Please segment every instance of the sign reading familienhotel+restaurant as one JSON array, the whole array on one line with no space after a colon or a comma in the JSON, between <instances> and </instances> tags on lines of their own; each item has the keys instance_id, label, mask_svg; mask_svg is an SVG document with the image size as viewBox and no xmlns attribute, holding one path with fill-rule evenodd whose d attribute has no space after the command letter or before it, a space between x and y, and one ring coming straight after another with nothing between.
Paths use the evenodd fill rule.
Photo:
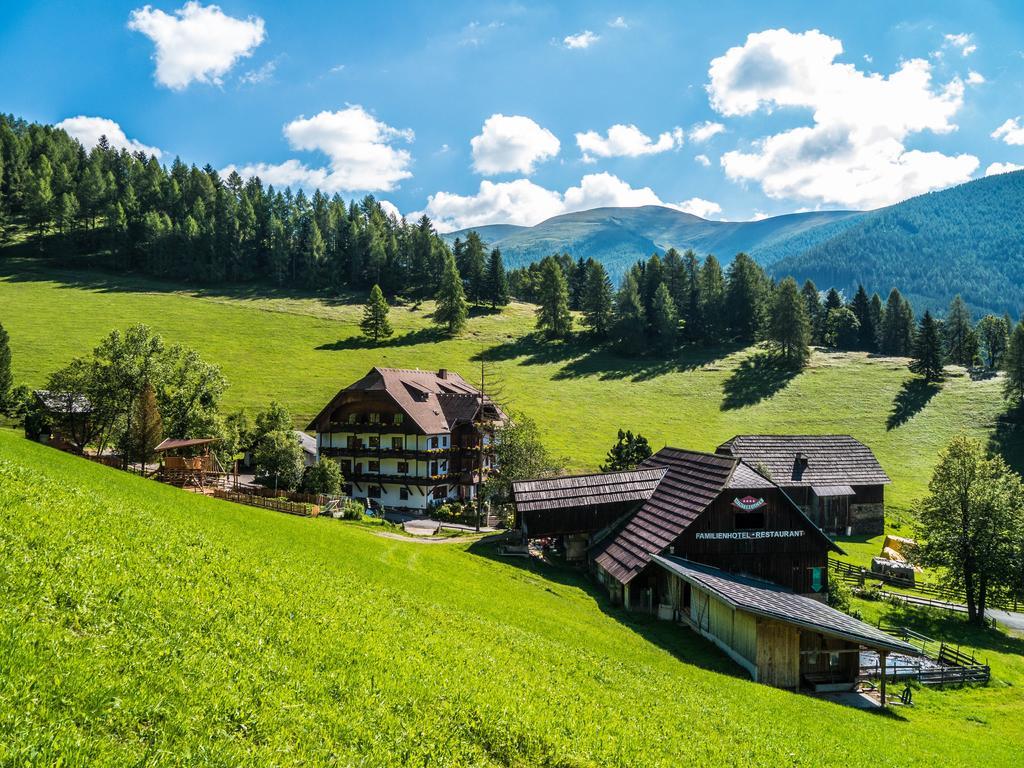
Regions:
<instances>
[{"instance_id":1,"label":"sign reading familienhotel+restaurant","mask_svg":"<svg viewBox=\"0 0 1024 768\"><path fill-rule=\"evenodd\" d=\"M697 540L746 540L799 538L805 535L805 531L801 530L790 530L768 531L763 530L759 531L735 531L713 532L697 532L695 536Z\"/></svg>"}]
</instances>

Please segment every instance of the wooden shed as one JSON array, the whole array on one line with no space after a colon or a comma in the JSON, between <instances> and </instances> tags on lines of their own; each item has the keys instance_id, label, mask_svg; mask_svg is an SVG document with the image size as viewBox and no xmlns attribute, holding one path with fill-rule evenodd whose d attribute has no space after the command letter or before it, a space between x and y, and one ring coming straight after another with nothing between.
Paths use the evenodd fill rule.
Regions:
<instances>
[{"instance_id":1,"label":"wooden shed","mask_svg":"<svg viewBox=\"0 0 1024 768\"><path fill-rule=\"evenodd\" d=\"M914 656L920 655L918 649L867 624L811 598L796 594L776 584L728 573L719 569L672 556L654 556L654 564L665 572L668 580L668 596L673 618L686 624L714 643L750 674L753 680L777 687L795 690L831 691L852 690L860 670L859 657L862 649L874 650L879 654L884 669L886 655L891 652ZM881 701L885 704L884 676Z\"/></svg>"}]
</instances>

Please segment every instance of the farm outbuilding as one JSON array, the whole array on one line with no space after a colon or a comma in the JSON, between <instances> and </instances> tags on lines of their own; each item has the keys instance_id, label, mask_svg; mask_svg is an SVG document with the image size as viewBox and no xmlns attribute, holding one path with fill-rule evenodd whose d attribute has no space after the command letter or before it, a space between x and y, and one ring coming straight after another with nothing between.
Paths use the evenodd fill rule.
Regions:
<instances>
[{"instance_id":1,"label":"farm outbuilding","mask_svg":"<svg viewBox=\"0 0 1024 768\"><path fill-rule=\"evenodd\" d=\"M672 556L655 556L654 561L663 573L667 586L667 598L673 619L683 622L714 643L750 674L753 680L777 687L796 690L833 691L851 690L858 680L861 650L876 651L882 660L891 652L913 656L921 655L917 648L816 600L792 592L776 584L728 573L722 570ZM884 706L885 692L883 675L882 702Z\"/></svg>"}]
</instances>

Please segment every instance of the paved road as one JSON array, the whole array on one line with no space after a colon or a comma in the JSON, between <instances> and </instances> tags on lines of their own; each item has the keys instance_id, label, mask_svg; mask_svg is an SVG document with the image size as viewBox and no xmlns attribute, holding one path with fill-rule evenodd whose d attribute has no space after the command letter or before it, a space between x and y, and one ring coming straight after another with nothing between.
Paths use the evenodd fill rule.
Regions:
<instances>
[{"instance_id":1,"label":"paved road","mask_svg":"<svg viewBox=\"0 0 1024 768\"><path fill-rule=\"evenodd\" d=\"M988 609L985 614L988 618L993 619L1012 633L1018 635L1024 635L1024 612L1015 612L993 609Z\"/></svg>"}]
</instances>

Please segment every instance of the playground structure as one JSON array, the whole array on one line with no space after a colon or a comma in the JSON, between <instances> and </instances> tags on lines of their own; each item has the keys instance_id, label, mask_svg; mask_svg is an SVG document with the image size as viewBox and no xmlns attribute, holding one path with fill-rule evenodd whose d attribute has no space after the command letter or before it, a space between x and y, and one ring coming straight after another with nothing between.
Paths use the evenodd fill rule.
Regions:
<instances>
[{"instance_id":1,"label":"playground structure","mask_svg":"<svg viewBox=\"0 0 1024 768\"><path fill-rule=\"evenodd\" d=\"M238 486L237 463L233 466L231 472L225 471L211 448L218 438L206 437L189 439L165 439L154 449L160 459L160 464L157 470L157 478L161 481L184 489L202 493L211 493L215 490L235 490Z\"/></svg>"}]
</instances>

